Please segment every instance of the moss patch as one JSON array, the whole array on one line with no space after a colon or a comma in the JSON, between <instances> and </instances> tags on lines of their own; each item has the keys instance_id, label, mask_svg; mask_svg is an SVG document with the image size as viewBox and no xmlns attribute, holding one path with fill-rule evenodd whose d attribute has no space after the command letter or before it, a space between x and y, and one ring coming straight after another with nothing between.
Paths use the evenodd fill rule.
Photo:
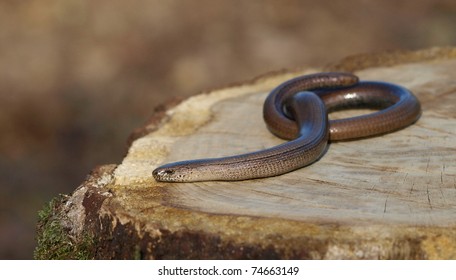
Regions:
<instances>
[{"instance_id":1,"label":"moss patch","mask_svg":"<svg viewBox=\"0 0 456 280\"><path fill-rule=\"evenodd\" d=\"M38 213L37 236L37 246L34 252L34 259L91 259L93 255L91 251L94 247L95 240L90 234L86 233L76 240L71 238L67 229L64 228L61 223L63 217L61 207L67 201L67 196L62 195L53 199L42 208Z\"/></svg>"}]
</instances>

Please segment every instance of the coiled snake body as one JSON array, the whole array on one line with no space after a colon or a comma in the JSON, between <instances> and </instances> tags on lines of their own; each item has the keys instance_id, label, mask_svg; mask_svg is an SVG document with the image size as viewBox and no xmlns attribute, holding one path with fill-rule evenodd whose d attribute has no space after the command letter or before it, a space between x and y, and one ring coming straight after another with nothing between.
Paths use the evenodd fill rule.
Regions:
<instances>
[{"instance_id":1,"label":"coiled snake body","mask_svg":"<svg viewBox=\"0 0 456 280\"><path fill-rule=\"evenodd\" d=\"M409 91L401 86L382 82L358 82L358 77L348 73L319 73L295 78L285 82L273 90L266 98L263 109L263 116L269 130L277 136L290 141L268 149L245 154L227 157L184 161L166 164L155 169L152 173L156 181L174 182L213 181L217 180L228 181L242 180L275 176L292 171L313 163L321 157L327 147L328 141L349 140L384 134L401 129L413 123L420 117L421 109L418 99ZM328 113L337 110L360 107L380 110L373 113L355 117L328 121Z\"/></svg>"}]
</instances>

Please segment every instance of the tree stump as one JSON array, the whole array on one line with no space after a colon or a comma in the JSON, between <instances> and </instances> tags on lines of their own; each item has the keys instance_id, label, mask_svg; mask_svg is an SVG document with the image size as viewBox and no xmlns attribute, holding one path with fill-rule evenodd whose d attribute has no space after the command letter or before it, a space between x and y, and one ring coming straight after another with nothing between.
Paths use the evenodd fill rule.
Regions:
<instances>
[{"instance_id":1,"label":"tree stump","mask_svg":"<svg viewBox=\"0 0 456 280\"><path fill-rule=\"evenodd\" d=\"M456 259L456 48L434 48L412 52L400 52L355 56L321 69L307 69L269 74L244 83L203 93L158 111L148 125L133 134L128 152L121 164L98 167L73 194L54 200L39 216L37 258L156 259ZM284 175L271 178L234 182L157 183L150 172L161 163L182 160L233 155L263 149L284 142L267 131L262 118L263 101L271 89L288 79L300 75L332 70L353 72L363 80L375 80L396 83L413 91L422 103L423 114L417 123L400 131L379 137L347 142L333 142L322 159L312 165ZM330 118L345 117L354 114L346 111L331 114Z\"/></svg>"}]
</instances>

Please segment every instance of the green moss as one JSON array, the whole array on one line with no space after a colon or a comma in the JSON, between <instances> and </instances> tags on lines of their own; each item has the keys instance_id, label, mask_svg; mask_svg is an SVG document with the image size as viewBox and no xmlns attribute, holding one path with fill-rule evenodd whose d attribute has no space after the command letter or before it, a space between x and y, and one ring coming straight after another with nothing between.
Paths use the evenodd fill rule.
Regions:
<instances>
[{"instance_id":1,"label":"green moss","mask_svg":"<svg viewBox=\"0 0 456 280\"><path fill-rule=\"evenodd\" d=\"M139 245L137 245L134 247L133 258L135 260L141 260L141 258L142 260L141 249Z\"/></svg>"},{"instance_id":2,"label":"green moss","mask_svg":"<svg viewBox=\"0 0 456 280\"><path fill-rule=\"evenodd\" d=\"M37 246L34 252L34 259L91 259L93 255L90 248L94 248L94 238L88 233L85 234L77 240L71 240L67 230L63 228L60 221L62 220L60 208L66 200L66 196L60 196L53 199L47 204L38 213L37 238Z\"/></svg>"}]
</instances>

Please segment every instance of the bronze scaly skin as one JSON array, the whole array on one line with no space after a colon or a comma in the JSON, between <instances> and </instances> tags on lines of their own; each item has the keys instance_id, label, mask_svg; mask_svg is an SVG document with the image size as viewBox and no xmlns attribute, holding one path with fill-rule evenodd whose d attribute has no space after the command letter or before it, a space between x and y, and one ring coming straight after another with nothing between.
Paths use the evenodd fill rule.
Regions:
<instances>
[{"instance_id":1,"label":"bronze scaly skin","mask_svg":"<svg viewBox=\"0 0 456 280\"><path fill-rule=\"evenodd\" d=\"M311 164L320 158L326 148L328 141L351 140L358 138L370 137L395 131L414 123L421 115L420 103L414 95L405 88L392 84L380 82L358 82L358 77L348 73L321 73L294 78L281 84L271 92L264 103L263 116L269 130L278 137L291 140L286 143L267 149L251 153L227 157L184 161L166 164L155 169L152 173L156 181L167 182L183 182L206 181L232 181L277 176ZM349 118L328 121L327 113L337 110L360 107L380 110L370 114Z\"/></svg>"}]
</instances>

